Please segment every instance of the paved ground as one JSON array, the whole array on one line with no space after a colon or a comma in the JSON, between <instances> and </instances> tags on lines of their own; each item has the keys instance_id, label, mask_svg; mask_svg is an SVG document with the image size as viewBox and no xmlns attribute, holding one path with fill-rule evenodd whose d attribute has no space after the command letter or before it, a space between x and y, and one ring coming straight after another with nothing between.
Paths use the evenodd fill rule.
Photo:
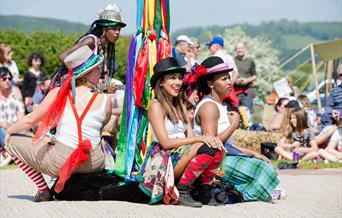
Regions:
<instances>
[{"instance_id":1,"label":"paved ground","mask_svg":"<svg viewBox=\"0 0 342 218\"><path fill-rule=\"evenodd\" d=\"M247 218L252 217L278 217L282 218L297 217L342 218L342 169L304 170L280 171L280 180L281 182L279 186L287 190L288 196L286 200L278 201L274 203L253 202L215 207L206 206L200 209L196 209L178 206L167 206L165 205L153 206L113 201L85 202L72 202L60 201L37 203L32 202L33 196L36 191L33 185L20 170L16 169L6 169L0 170L0 218L19 217L89 217L93 218L104 217L174 217L239 217Z\"/></svg>"}]
</instances>

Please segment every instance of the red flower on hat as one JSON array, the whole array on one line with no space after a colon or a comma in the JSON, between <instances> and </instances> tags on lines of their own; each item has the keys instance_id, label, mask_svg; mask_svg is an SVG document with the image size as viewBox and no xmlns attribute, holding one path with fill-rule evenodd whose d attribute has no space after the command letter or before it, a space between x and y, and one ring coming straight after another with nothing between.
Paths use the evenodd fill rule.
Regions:
<instances>
[{"instance_id":1,"label":"red flower on hat","mask_svg":"<svg viewBox=\"0 0 342 218\"><path fill-rule=\"evenodd\" d=\"M207 74L208 72L206 68L202 65L200 65L195 69L195 73L197 77L198 78L202 76Z\"/></svg>"}]
</instances>

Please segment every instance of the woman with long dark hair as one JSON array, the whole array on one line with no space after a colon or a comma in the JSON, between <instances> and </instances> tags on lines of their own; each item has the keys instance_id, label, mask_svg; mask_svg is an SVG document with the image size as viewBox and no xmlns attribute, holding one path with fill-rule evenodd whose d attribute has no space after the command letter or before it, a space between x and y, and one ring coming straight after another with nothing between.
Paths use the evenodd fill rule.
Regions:
<instances>
[{"instance_id":1,"label":"woman with long dark hair","mask_svg":"<svg viewBox=\"0 0 342 218\"><path fill-rule=\"evenodd\" d=\"M210 204L214 203L211 197L209 186L212 182L215 174L223 155L223 146L220 140L214 137L205 135L201 136L194 136L180 92L182 84L182 77L185 72L185 68L180 67L176 58L165 58L157 63L154 67L154 74L151 78L151 85L154 90L155 98L151 103L148 110L148 118L152 128L152 134L153 142L148 151L140 175L140 188L147 194L151 196L151 204L163 199L165 203L175 203L179 200L180 205L195 207L200 207L204 204ZM173 175L178 182L177 187L180 194L178 199L172 185L165 190L165 181L169 181L173 184ZM194 187L195 179L199 183L196 188L199 192L198 198L194 200L190 193Z\"/></svg>"}]
</instances>

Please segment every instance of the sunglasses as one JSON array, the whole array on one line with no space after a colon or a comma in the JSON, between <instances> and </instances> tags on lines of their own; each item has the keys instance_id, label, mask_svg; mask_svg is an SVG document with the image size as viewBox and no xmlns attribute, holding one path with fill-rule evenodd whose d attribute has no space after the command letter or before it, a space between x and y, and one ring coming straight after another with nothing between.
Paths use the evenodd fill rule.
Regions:
<instances>
[{"instance_id":1,"label":"sunglasses","mask_svg":"<svg viewBox=\"0 0 342 218\"><path fill-rule=\"evenodd\" d=\"M7 81L5 80L12 81L12 78L10 77L5 77L1 79L3 80L1 81Z\"/></svg>"}]
</instances>

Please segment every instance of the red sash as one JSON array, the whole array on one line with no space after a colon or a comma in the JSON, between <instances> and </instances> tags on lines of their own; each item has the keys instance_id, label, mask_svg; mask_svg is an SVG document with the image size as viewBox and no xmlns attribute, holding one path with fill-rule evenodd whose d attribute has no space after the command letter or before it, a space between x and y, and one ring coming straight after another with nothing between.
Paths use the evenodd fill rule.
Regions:
<instances>
[{"instance_id":1,"label":"red sash","mask_svg":"<svg viewBox=\"0 0 342 218\"><path fill-rule=\"evenodd\" d=\"M81 116L82 117L79 117L71 96L69 92L68 96L72 109L76 119L78 132L78 142L79 140L78 146L69 157L63 165L60 170L59 174L59 178L57 183L54 188L54 189L57 193L61 192L64 188L64 183L68 180L72 173L77 167L79 165L85 161L89 158L89 153L92 147L89 139L82 140L82 131L81 129L82 121L89 110L94 101L98 94L99 93L95 93L91 98L89 102L83 112Z\"/></svg>"}]
</instances>

